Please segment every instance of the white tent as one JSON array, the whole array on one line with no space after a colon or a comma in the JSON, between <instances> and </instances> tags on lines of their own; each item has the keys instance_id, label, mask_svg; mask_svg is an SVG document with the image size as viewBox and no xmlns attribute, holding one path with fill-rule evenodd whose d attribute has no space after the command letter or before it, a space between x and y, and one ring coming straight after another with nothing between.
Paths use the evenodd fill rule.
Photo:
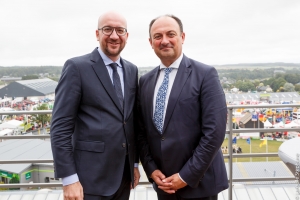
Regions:
<instances>
[{"instance_id":1,"label":"white tent","mask_svg":"<svg viewBox=\"0 0 300 200\"><path fill-rule=\"evenodd\" d=\"M274 128L277 128L284 127L284 125L282 121L278 123L273 125Z\"/></svg>"},{"instance_id":2,"label":"white tent","mask_svg":"<svg viewBox=\"0 0 300 200\"><path fill-rule=\"evenodd\" d=\"M10 129L14 129L18 127L22 124L24 123L21 121L15 120L11 120L6 122L5 122L0 125L0 130L7 129L7 128Z\"/></svg>"},{"instance_id":3,"label":"white tent","mask_svg":"<svg viewBox=\"0 0 300 200\"><path fill-rule=\"evenodd\" d=\"M14 131L11 129L5 129L1 131L0 132L0 136L9 135Z\"/></svg>"},{"instance_id":4,"label":"white tent","mask_svg":"<svg viewBox=\"0 0 300 200\"><path fill-rule=\"evenodd\" d=\"M297 123L293 121L288 124L285 124L285 127L289 128L296 127L300 127L300 124L297 124Z\"/></svg>"},{"instance_id":5,"label":"white tent","mask_svg":"<svg viewBox=\"0 0 300 200\"><path fill-rule=\"evenodd\" d=\"M264 122L264 127L266 128L274 126L267 120Z\"/></svg>"}]
</instances>

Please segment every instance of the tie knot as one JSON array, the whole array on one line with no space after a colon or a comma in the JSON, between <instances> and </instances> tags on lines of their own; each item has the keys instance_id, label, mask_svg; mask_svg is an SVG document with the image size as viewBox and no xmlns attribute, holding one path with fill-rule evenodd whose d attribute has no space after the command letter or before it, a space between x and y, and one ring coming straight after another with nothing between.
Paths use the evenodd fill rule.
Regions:
<instances>
[{"instance_id":1,"label":"tie knot","mask_svg":"<svg viewBox=\"0 0 300 200\"><path fill-rule=\"evenodd\" d=\"M114 70L112 71L117 71L118 64L116 63L112 63L108 65Z\"/></svg>"},{"instance_id":2,"label":"tie knot","mask_svg":"<svg viewBox=\"0 0 300 200\"><path fill-rule=\"evenodd\" d=\"M166 68L164 69L165 73L165 74L169 74L172 70L174 68Z\"/></svg>"}]
</instances>

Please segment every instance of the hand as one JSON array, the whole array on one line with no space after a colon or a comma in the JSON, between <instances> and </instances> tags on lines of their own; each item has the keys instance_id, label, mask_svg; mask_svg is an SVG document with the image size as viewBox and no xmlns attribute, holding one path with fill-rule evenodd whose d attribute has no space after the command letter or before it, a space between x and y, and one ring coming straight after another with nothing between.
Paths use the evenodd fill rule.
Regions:
<instances>
[{"instance_id":1,"label":"hand","mask_svg":"<svg viewBox=\"0 0 300 200\"><path fill-rule=\"evenodd\" d=\"M179 174L180 173L177 173L173 175L162 180L162 182L168 182L172 183L172 185L171 189L175 190L176 192L179 189L184 187L188 185L180 179Z\"/></svg>"},{"instance_id":2,"label":"hand","mask_svg":"<svg viewBox=\"0 0 300 200\"><path fill-rule=\"evenodd\" d=\"M63 186L64 200L83 200L83 189L80 183L81 182L75 182L75 183L65 186Z\"/></svg>"},{"instance_id":3,"label":"hand","mask_svg":"<svg viewBox=\"0 0 300 200\"><path fill-rule=\"evenodd\" d=\"M133 189L136 187L139 182L140 176L139 170L138 167L134 167L134 184L133 188L132 188L132 184L129 185L131 185L131 189Z\"/></svg>"},{"instance_id":4,"label":"hand","mask_svg":"<svg viewBox=\"0 0 300 200\"><path fill-rule=\"evenodd\" d=\"M151 175L151 177L155 182L158 186L158 187L167 193L171 194L176 193L174 192L176 191L171 188L172 184L172 183L165 181L164 183L163 180L165 180L166 177L165 176L160 170L155 170Z\"/></svg>"}]
</instances>

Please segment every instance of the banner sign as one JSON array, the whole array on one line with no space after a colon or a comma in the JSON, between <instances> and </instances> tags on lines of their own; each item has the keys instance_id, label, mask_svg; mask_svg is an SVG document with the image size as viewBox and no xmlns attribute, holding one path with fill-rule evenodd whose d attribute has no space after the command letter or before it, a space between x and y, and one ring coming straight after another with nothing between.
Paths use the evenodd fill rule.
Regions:
<instances>
[{"instance_id":1,"label":"banner sign","mask_svg":"<svg viewBox=\"0 0 300 200\"><path fill-rule=\"evenodd\" d=\"M31 172L27 172L29 173L25 173L25 178L26 180L31 179Z\"/></svg>"},{"instance_id":2,"label":"banner sign","mask_svg":"<svg viewBox=\"0 0 300 200\"><path fill-rule=\"evenodd\" d=\"M256 115L258 114L252 114L252 121L257 121L258 116Z\"/></svg>"},{"instance_id":3,"label":"banner sign","mask_svg":"<svg viewBox=\"0 0 300 200\"><path fill-rule=\"evenodd\" d=\"M1 171L0 172L0 177L3 177L11 179L13 174L7 172Z\"/></svg>"}]
</instances>

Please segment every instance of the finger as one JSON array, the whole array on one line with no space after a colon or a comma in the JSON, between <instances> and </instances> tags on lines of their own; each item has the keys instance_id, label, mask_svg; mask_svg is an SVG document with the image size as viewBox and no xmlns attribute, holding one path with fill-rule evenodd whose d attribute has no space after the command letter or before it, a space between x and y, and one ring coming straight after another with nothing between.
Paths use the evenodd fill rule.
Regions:
<instances>
[{"instance_id":1,"label":"finger","mask_svg":"<svg viewBox=\"0 0 300 200\"><path fill-rule=\"evenodd\" d=\"M176 190L174 188L167 186L158 186L159 189L166 190Z\"/></svg>"},{"instance_id":2,"label":"finger","mask_svg":"<svg viewBox=\"0 0 300 200\"><path fill-rule=\"evenodd\" d=\"M162 190L165 192L169 194L174 194L175 192L175 190Z\"/></svg>"},{"instance_id":3,"label":"finger","mask_svg":"<svg viewBox=\"0 0 300 200\"><path fill-rule=\"evenodd\" d=\"M172 186L173 184L169 182L167 183L168 182L163 182L159 179L156 180L158 181L155 181L157 185L162 186Z\"/></svg>"},{"instance_id":4,"label":"finger","mask_svg":"<svg viewBox=\"0 0 300 200\"><path fill-rule=\"evenodd\" d=\"M134 188L137 186L139 181L137 179L134 183Z\"/></svg>"},{"instance_id":5,"label":"finger","mask_svg":"<svg viewBox=\"0 0 300 200\"><path fill-rule=\"evenodd\" d=\"M169 177L168 177L162 180L162 182L167 183L167 182L171 182L175 179L174 178L173 176Z\"/></svg>"},{"instance_id":6,"label":"finger","mask_svg":"<svg viewBox=\"0 0 300 200\"><path fill-rule=\"evenodd\" d=\"M161 180L166 178L165 175L160 172L159 171L158 176Z\"/></svg>"}]
</instances>

